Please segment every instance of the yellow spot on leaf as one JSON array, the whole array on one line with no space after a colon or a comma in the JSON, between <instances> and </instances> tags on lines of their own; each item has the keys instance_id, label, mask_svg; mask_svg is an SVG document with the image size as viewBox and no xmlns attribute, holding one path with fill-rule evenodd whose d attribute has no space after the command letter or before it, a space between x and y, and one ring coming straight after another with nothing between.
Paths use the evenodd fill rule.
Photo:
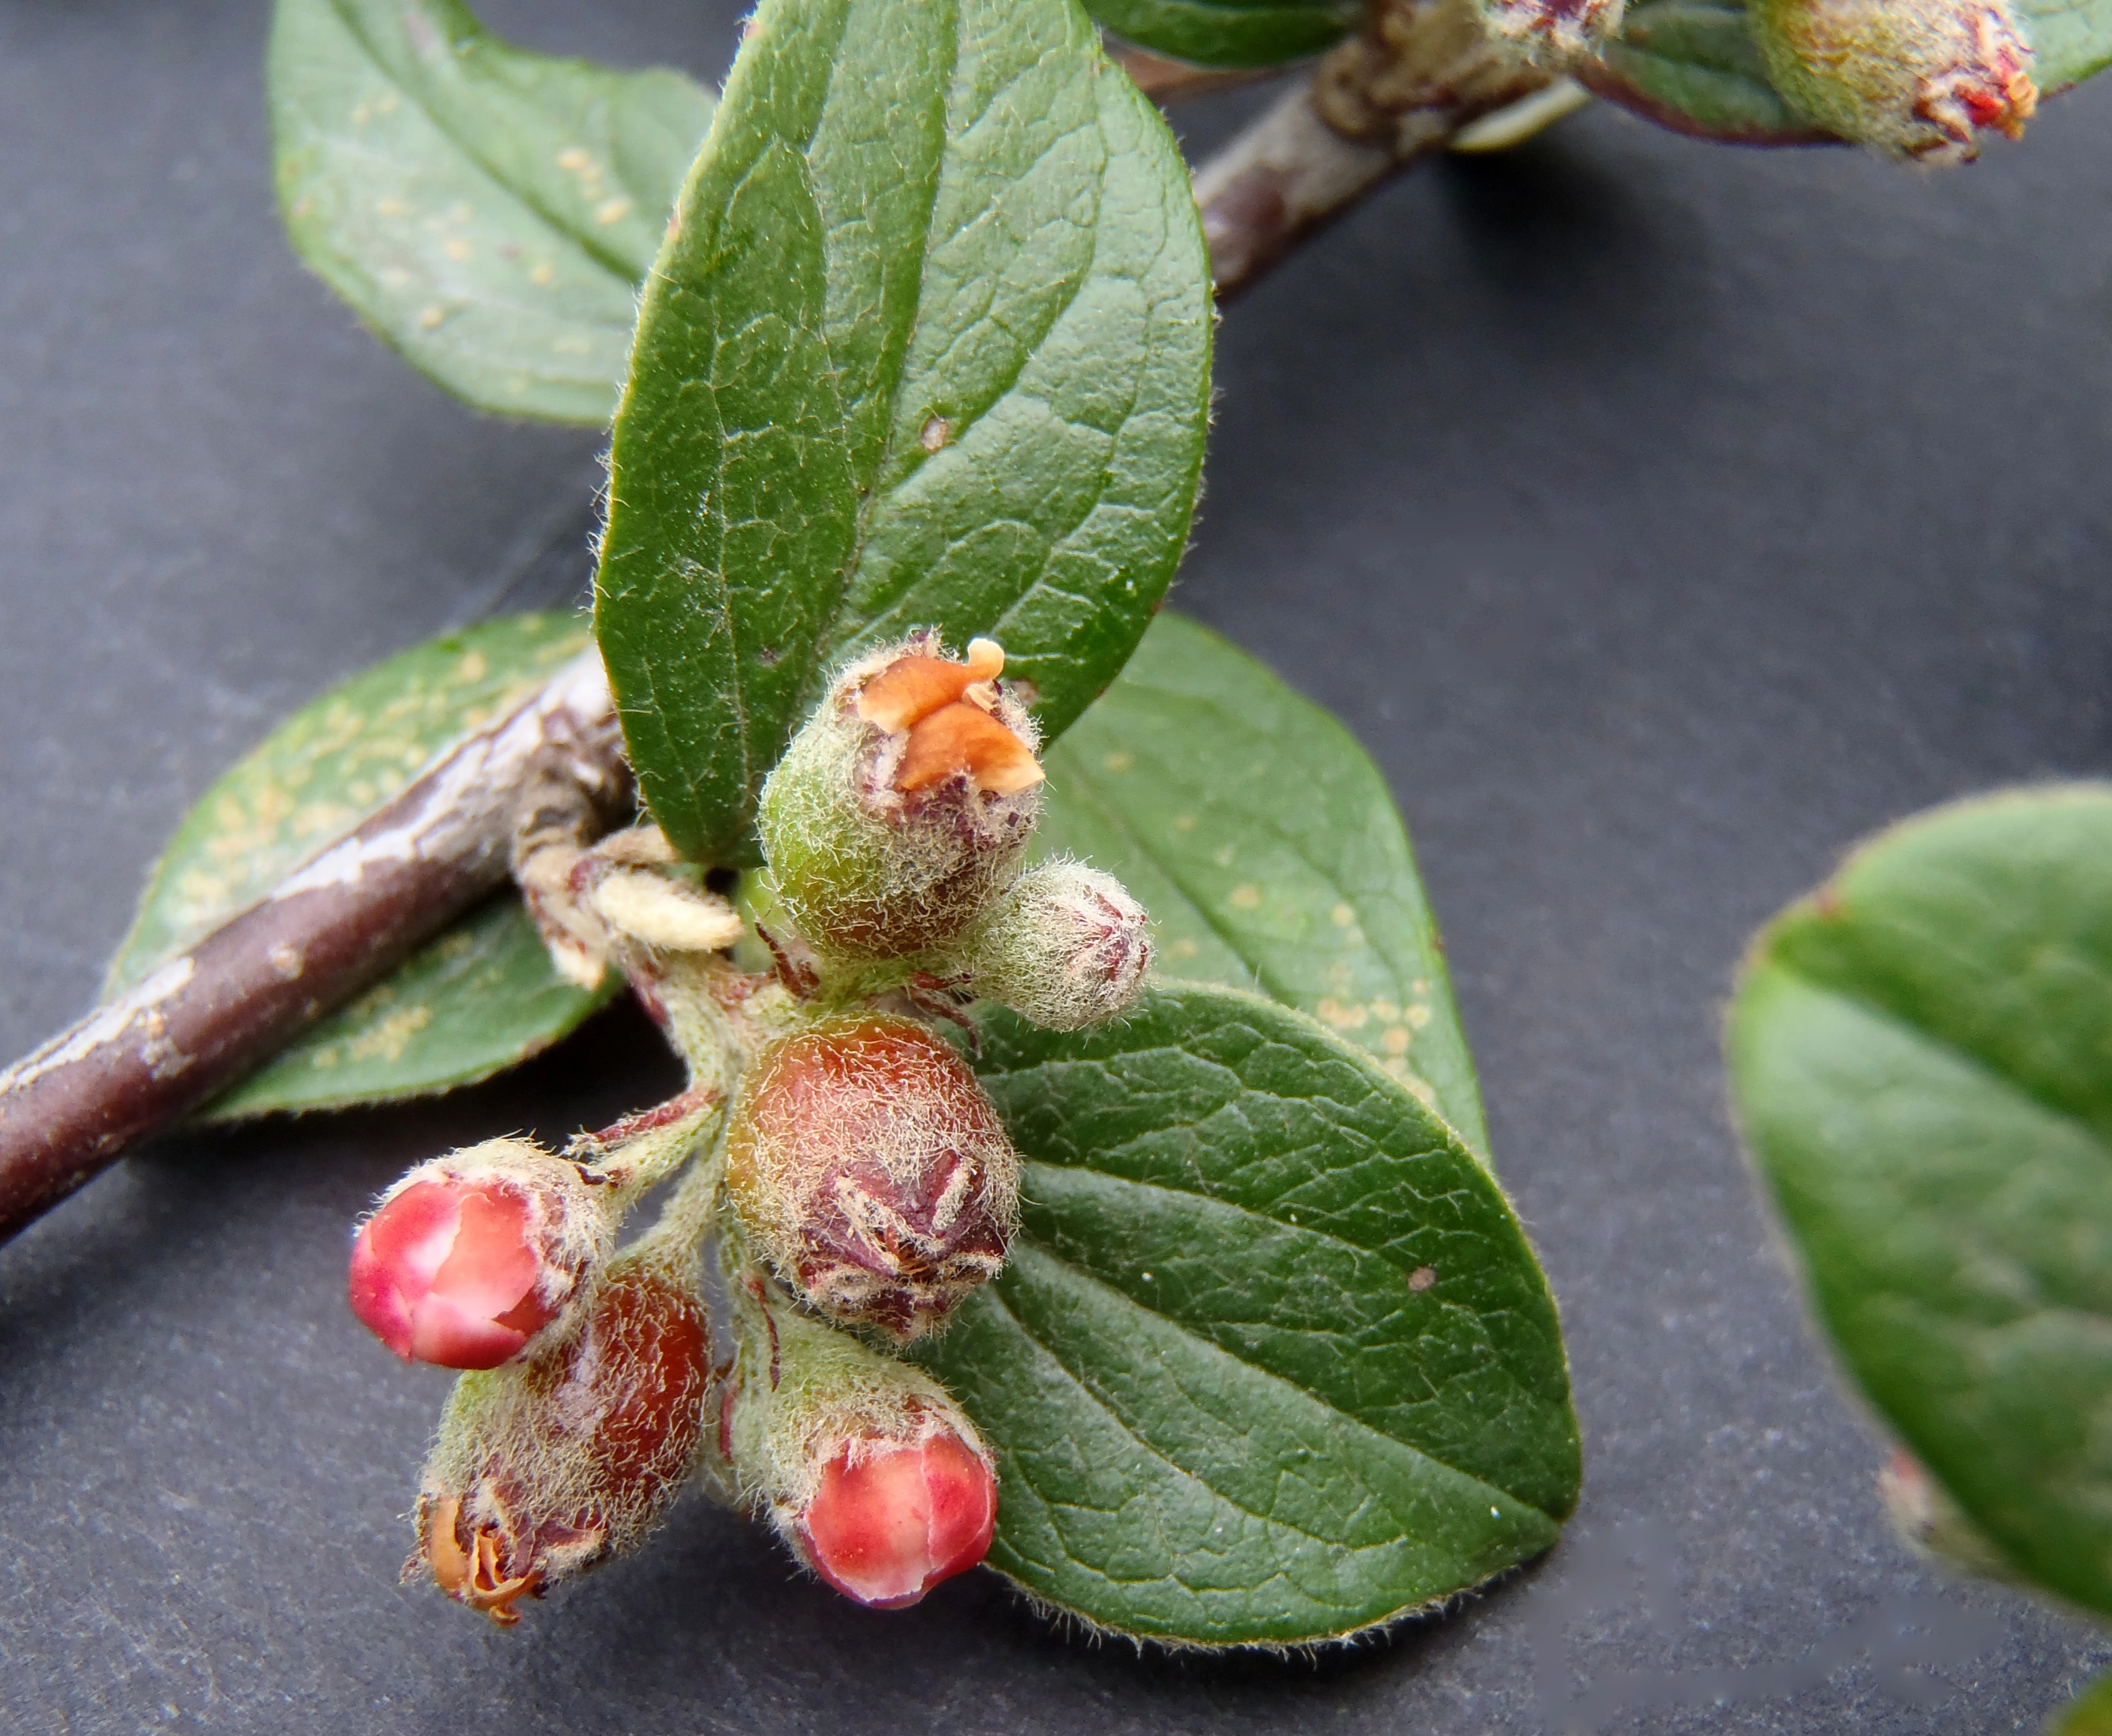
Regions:
<instances>
[{"instance_id":1,"label":"yellow spot on leaf","mask_svg":"<svg viewBox=\"0 0 2112 1736\"><path fill-rule=\"evenodd\" d=\"M1176 940L1166 950L1169 958L1185 960L1197 957L1199 950L1195 939L1185 936Z\"/></svg>"},{"instance_id":2,"label":"yellow spot on leaf","mask_svg":"<svg viewBox=\"0 0 2112 1736\"><path fill-rule=\"evenodd\" d=\"M1330 919L1337 927L1348 927L1355 922L1355 912L1350 905L1345 903L1338 903L1330 911Z\"/></svg>"},{"instance_id":3,"label":"yellow spot on leaf","mask_svg":"<svg viewBox=\"0 0 2112 1736\"><path fill-rule=\"evenodd\" d=\"M347 1042L347 1056L354 1062L376 1059L392 1064L400 1059L414 1036L432 1021L431 1006L421 1003L393 1014L374 1027Z\"/></svg>"},{"instance_id":4,"label":"yellow spot on leaf","mask_svg":"<svg viewBox=\"0 0 2112 1736\"><path fill-rule=\"evenodd\" d=\"M1235 909L1250 912L1259 908L1262 901L1262 895L1259 889L1250 883L1244 883L1232 890L1227 899L1228 904Z\"/></svg>"},{"instance_id":5,"label":"yellow spot on leaf","mask_svg":"<svg viewBox=\"0 0 2112 1736\"><path fill-rule=\"evenodd\" d=\"M530 282L539 286L548 285L554 280L556 274L553 267L547 262L539 262L531 268L528 274Z\"/></svg>"},{"instance_id":6,"label":"yellow spot on leaf","mask_svg":"<svg viewBox=\"0 0 2112 1736\"><path fill-rule=\"evenodd\" d=\"M1134 756L1127 751L1117 751L1107 754L1103 760L1104 769L1111 773L1124 772L1132 768L1135 763Z\"/></svg>"},{"instance_id":7,"label":"yellow spot on leaf","mask_svg":"<svg viewBox=\"0 0 2112 1736\"><path fill-rule=\"evenodd\" d=\"M1386 1053L1391 1055L1404 1055L1410 1045L1410 1032L1406 1027L1400 1025L1394 1025L1385 1030L1381 1037L1381 1046Z\"/></svg>"},{"instance_id":8,"label":"yellow spot on leaf","mask_svg":"<svg viewBox=\"0 0 2112 1736\"><path fill-rule=\"evenodd\" d=\"M1192 832L1198 822L1193 814L1183 813L1176 816L1173 823L1176 830L1184 834Z\"/></svg>"},{"instance_id":9,"label":"yellow spot on leaf","mask_svg":"<svg viewBox=\"0 0 2112 1736\"><path fill-rule=\"evenodd\" d=\"M605 201L595 208L594 213L594 221L603 226L611 225L621 220L632 208L632 202L629 198L618 196Z\"/></svg>"}]
</instances>

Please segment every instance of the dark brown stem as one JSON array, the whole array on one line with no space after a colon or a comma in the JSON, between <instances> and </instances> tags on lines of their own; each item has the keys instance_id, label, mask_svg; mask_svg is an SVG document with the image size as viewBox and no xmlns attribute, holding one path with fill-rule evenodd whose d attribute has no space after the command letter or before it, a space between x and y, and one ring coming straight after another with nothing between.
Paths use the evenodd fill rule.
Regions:
<instances>
[{"instance_id":1,"label":"dark brown stem","mask_svg":"<svg viewBox=\"0 0 2112 1736\"><path fill-rule=\"evenodd\" d=\"M1327 54L1307 80L1288 92L1194 175L1219 301L1230 299L1381 183L1444 146L1462 127L1543 89L1554 75L1518 61L1489 39L1467 0L1372 0L1365 29Z\"/></svg>"},{"instance_id":2,"label":"dark brown stem","mask_svg":"<svg viewBox=\"0 0 2112 1736\"><path fill-rule=\"evenodd\" d=\"M357 992L505 878L524 794L558 775L613 809L630 788L611 697L598 653L576 658L508 717L462 741L353 832L297 869L261 900L0 1075L0 1240L11 1236L110 1164L127 1146L207 1101L279 1049L301 1028Z\"/></svg>"}]
</instances>

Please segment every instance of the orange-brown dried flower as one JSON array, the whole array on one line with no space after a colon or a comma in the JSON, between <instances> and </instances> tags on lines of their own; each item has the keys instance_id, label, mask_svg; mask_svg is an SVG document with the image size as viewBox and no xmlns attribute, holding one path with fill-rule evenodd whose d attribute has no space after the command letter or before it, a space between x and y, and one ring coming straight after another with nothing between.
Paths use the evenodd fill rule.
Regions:
<instances>
[{"instance_id":1,"label":"orange-brown dried flower","mask_svg":"<svg viewBox=\"0 0 2112 1736\"><path fill-rule=\"evenodd\" d=\"M702 1303L690 1288L656 1269L636 1264L610 1273L585 1308L579 1330L554 1352L526 1365L467 1376L458 1384L426 1472L417 1513L418 1556L444 1593L506 1626L519 1620L519 1602L638 1544L680 1492L698 1457L711 1374L708 1333Z\"/></svg>"}]
</instances>

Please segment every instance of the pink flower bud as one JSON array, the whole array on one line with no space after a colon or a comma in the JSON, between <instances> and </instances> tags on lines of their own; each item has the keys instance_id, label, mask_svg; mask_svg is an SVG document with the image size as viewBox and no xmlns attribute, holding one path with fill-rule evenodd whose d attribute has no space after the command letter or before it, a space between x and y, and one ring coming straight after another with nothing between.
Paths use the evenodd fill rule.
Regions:
<instances>
[{"instance_id":1,"label":"pink flower bud","mask_svg":"<svg viewBox=\"0 0 2112 1736\"><path fill-rule=\"evenodd\" d=\"M970 1290L1000 1270L1017 1215L1019 1160L988 1098L969 1068L943 1040L913 1019L864 1014L828 1019L781 1040L762 1053L745 1085L726 1147L728 1188L744 1223L776 1270L810 1305L835 1319L877 1328L906 1342L931 1329Z\"/></svg>"},{"instance_id":2,"label":"pink flower bud","mask_svg":"<svg viewBox=\"0 0 2112 1736\"><path fill-rule=\"evenodd\" d=\"M582 1271L599 1252L608 1231L574 1169L521 1141L499 1140L421 1166L398 1182L357 1233L351 1261L348 1296L353 1311L388 1347L403 1358L464 1369L489 1369L514 1357L562 1310Z\"/></svg>"},{"instance_id":3,"label":"pink flower bud","mask_svg":"<svg viewBox=\"0 0 2112 1736\"><path fill-rule=\"evenodd\" d=\"M417 1515L420 1557L444 1593L506 1626L519 1620L516 1604L641 1542L685 1484L703 1445L712 1372L704 1306L692 1291L655 1269L618 1265L597 1285L578 1330L553 1354L521 1366L465 1378L451 1403L425 1476Z\"/></svg>"},{"instance_id":4,"label":"pink flower bud","mask_svg":"<svg viewBox=\"0 0 2112 1736\"><path fill-rule=\"evenodd\" d=\"M812 1501L795 1521L796 1543L805 1560L834 1588L862 1604L883 1610L913 1606L936 1584L981 1562L993 1537L996 1505L996 1480L985 1460L955 1433L944 1431L916 1443L866 1440L847 1443L825 1467Z\"/></svg>"}]
</instances>

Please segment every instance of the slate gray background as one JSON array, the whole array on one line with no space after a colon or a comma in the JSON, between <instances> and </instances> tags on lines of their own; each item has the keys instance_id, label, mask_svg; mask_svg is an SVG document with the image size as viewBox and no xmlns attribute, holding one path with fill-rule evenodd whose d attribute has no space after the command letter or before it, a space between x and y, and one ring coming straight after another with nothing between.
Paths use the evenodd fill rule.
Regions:
<instances>
[{"instance_id":1,"label":"slate gray background","mask_svg":"<svg viewBox=\"0 0 2112 1736\"><path fill-rule=\"evenodd\" d=\"M1178 599L1344 715L1388 772L1413 827L1485 1078L1497 1154L1563 1299L1587 1444L1584 1535L1638 1517L1660 1524L1677 1593L1665 1631L1579 1597L1577 1544L1454 1618L1324 1662L1185 1661L1066 1641L978 1574L900 1615L863 1613L799 1579L757 1530L685 1506L659 1545L500 1633L396 1582L408 1489L447 1376L396 1367L341 1303L346 1224L372 1190L440 1145L529 1124L558 1133L648 1098L670 1073L640 1020L618 1013L519 1078L426 1109L171 1141L109 1176L0 1255L0 1707L21 1731L693 1732L1534 1732L1536 1633L1572 1612L1571 1668L1644 1673L1669 1705L1609 1715L1607 1732L2028 1730L2112 1645L2021 1597L1928 1575L1887 1534L1871 1488L1881 1456L1805 1329L1726 1128L1714 1032L1742 939L1861 832L1930 802L2000 781L2106 769L2105 451L2112 399L2112 89L2051 104L2028 143L1963 174L1917 175L1841 153L1755 153L1694 145L1600 112L1508 158L1449 164L1396 186L1227 313L1207 502ZM389 650L576 577L594 437L480 421L410 375L295 267L271 212L260 89L263 0L0 0L0 1052L20 1052L85 1006L157 844L204 783L297 701ZM532 44L718 72L735 41L727 0L503 0L490 19ZM1902 1598L1937 1614L1946 1669L1905 1680L1863 1662L1780 1693L1748 1674L1712 1707L1703 1671L1792 1666ZM1222 130L1238 103L1181 118L1197 139Z\"/></svg>"}]
</instances>

